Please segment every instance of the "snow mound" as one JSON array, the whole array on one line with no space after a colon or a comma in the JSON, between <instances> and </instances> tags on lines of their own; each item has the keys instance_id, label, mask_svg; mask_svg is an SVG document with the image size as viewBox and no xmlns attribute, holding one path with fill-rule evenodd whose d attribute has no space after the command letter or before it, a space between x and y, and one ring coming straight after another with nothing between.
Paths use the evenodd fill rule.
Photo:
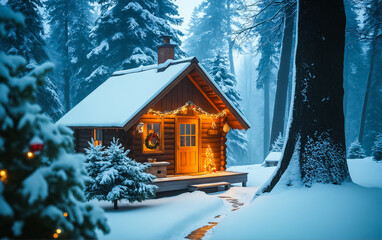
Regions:
<instances>
[{"instance_id":1,"label":"snow mound","mask_svg":"<svg viewBox=\"0 0 382 240\"><path fill-rule=\"evenodd\" d=\"M215 228L208 239L287 239L382 239L382 190L374 188L368 189L349 183L340 186L332 185L313 184L312 188L296 188L283 191L276 194L272 194L263 195L254 200L249 206L243 208L227 217Z\"/></svg>"}]
</instances>

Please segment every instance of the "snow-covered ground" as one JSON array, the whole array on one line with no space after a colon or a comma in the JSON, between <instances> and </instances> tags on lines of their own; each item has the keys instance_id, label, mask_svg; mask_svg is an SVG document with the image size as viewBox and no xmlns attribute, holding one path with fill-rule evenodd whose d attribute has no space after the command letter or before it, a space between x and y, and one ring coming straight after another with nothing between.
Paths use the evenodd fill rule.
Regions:
<instances>
[{"instance_id":1,"label":"snow-covered ground","mask_svg":"<svg viewBox=\"0 0 382 240\"><path fill-rule=\"evenodd\" d=\"M111 203L100 202L96 204L104 207L111 229L111 234L104 236L100 235L99 238L110 239L182 239L194 230L205 225L212 220L220 223L208 232L205 239L382 239L382 163L377 163L370 158L349 160L348 164L352 178L356 184L348 183L340 186L315 184L311 189L297 188L276 191L259 197L252 201L255 192L271 175L276 167L264 168L259 165L235 166L227 170L249 172L248 187L232 187L229 191L212 194L206 194L202 192L187 193L172 197L150 200L139 203L130 204L122 202L118 211L113 210ZM236 211L232 211L232 206L221 196L235 198L245 205ZM218 215L223 216L217 220L213 218Z\"/></svg>"}]
</instances>

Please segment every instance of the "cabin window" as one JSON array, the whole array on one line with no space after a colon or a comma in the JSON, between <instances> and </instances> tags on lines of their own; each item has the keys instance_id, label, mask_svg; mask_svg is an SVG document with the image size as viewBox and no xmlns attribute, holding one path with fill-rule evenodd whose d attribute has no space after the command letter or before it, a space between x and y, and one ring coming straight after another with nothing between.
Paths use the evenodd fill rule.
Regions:
<instances>
[{"instance_id":1,"label":"cabin window","mask_svg":"<svg viewBox=\"0 0 382 240\"><path fill-rule=\"evenodd\" d=\"M196 124L180 124L180 145L181 147L192 146L196 146Z\"/></svg>"},{"instance_id":2,"label":"cabin window","mask_svg":"<svg viewBox=\"0 0 382 240\"><path fill-rule=\"evenodd\" d=\"M144 123L143 142L143 152L147 153L158 152L162 152L163 150L163 123L161 122L146 122ZM146 139L149 137L150 133L152 137L152 133L154 133L158 136L159 144L155 149L151 149L146 146ZM155 145L157 141L157 139L155 138L151 138L150 143L151 145Z\"/></svg>"},{"instance_id":3,"label":"cabin window","mask_svg":"<svg viewBox=\"0 0 382 240\"><path fill-rule=\"evenodd\" d=\"M95 146L100 145L102 144L103 134L103 133L102 129L94 129L93 134L94 144Z\"/></svg>"}]
</instances>

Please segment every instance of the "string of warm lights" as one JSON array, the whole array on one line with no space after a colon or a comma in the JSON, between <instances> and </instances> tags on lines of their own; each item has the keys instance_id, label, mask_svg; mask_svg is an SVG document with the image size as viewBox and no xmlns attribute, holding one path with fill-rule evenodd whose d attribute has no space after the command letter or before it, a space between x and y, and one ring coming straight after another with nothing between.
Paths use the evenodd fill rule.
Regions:
<instances>
[{"instance_id":1,"label":"string of warm lights","mask_svg":"<svg viewBox=\"0 0 382 240\"><path fill-rule=\"evenodd\" d=\"M204 165L205 171L210 172L208 173L215 172L216 172L216 167L214 162L213 159L214 158L212 150L209 144L208 147L206 150L206 156Z\"/></svg>"},{"instance_id":2,"label":"string of warm lights","mask_svg":"<svg viewBox=\"0 0 382 240\"><path fill-rule=\"evenodd\" d=\"M147 114L151 114L156 115L160 117L172 117L177 115L181 113L182 114L187 114L189 109L190 109L197 113L200 117L205 118L216 119L221 117L225 117L227 114L225 109L220 112L215 114L207 112L200 107L194 104L190 101L189 100L186 104L176 109L175 110L162 112L151 109L148 110Z\"/></svg>"}]
</instances>

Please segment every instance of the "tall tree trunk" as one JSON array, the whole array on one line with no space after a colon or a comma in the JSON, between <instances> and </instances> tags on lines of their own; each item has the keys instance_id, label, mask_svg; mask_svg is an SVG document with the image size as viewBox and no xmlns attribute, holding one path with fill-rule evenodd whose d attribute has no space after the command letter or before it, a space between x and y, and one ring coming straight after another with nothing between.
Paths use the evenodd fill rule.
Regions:
<instances>
[{"instance_id":1,"label":"tall tree trunk","mask_svg":"<svg viewBox=\"0 0 382 240\"><path fill-rule=\"evenodd\" d=\"M69 18L68 14L69 12L68 1L65 1L65 15L66 13L65 20L65 60L64 67L65 65L64 72L64 82L65 86L64 87L65 91L64 93L65 105L65 109L67 113L71 108L70 105L70 82L69 65L70 67L69 60L69 45L68 47L69 41Z\"/></svg>"},{"instance_id":2,"label":"tall tree trunk","mask_svg":"<svg viewBox=\"0 0 382 240\"><path fill-rule=\"evenodd\" d=\"M282 42L282 48L280 62L277 79L277 84L273 117L271 134L270 141L270 145L273 143L280 133L284 136L284 126L286 107L289 74L292 52L293 33L294 25L294 17L295 8L289 5L285 11L284 18L284 32Z\"/></svg>"},{"instance_id":3,"label":"tall tree trunk","mask_svg":"<svg viewBox=\"0 0 382 240\"><path fill-rule=\"evenodd\" d=\"M270 103L269 98L270 86L269 79L266 79L264 82L263 91L264 89L264 136L263 134L264 138L263 141L264 141L263 146L263 158L265 159L269 152L269 147L270 127Z\"/></svg>"},{"instance_id":4,"label":"tall tree trunk","mask_svg":"<svg viewBox=\"0 0 382 240\"><path fill-rule=\"evenodd\" d=\"M295 178L295 180L301 182L308 187L314 182L339 184L350 179L346 161L346 155L343 108L343 68L345 37L345 25L346 21L343 0L324 0L318 1L300 0L298 6L298 36L297 40L295 89L292 110L292 118L286 145L279 167L271 180L261 191L270 192L275 186L286 171L291 162L292 156L297 156L298 160L293 158L298 164L298 168L291 168L287 171L296 171L292 174L299 174L301 178Z\"/></svg>"},{"instance_id":5,"label":"tall tree trunk","mask_svg":"<svg viewBox=\"0 0 382 240\"><path fill-rule=\"evenodd\" d=\"M233 51L233 47L234 43L231 38L232 31L231 24L231 0L227 0L226 4L227 12L227 37L228 47L228 51L230 66L230 71L234 76L235 72L234 68Z\"/></svg>"},{"instance_id":6,"label":"tall tree trunk","mask_svg":"<svg viewBox=\"0 0 382 240\"><path fill-rule=\"evenodd\" d=\"M377 40L375 38L372 40L371 51L371 56L369 70L367 82L365 92L362 109L361 116L360 126L358 138L358 141L362 144L364 129L366 114L367 107L371 82L373 75L374 68L375 54L376 53L375 49Z\"/></svg>"},{"instance_id":7,"label":"tall tree trunk","mask_svg":"<svg viewBox=\"0 0 382 240\"><path fill-rule=\"evenodd\" d=\"M116 200L113 201L114 207L114 209L118 209L118 201Z\"/></svg>"}]
</instances>

